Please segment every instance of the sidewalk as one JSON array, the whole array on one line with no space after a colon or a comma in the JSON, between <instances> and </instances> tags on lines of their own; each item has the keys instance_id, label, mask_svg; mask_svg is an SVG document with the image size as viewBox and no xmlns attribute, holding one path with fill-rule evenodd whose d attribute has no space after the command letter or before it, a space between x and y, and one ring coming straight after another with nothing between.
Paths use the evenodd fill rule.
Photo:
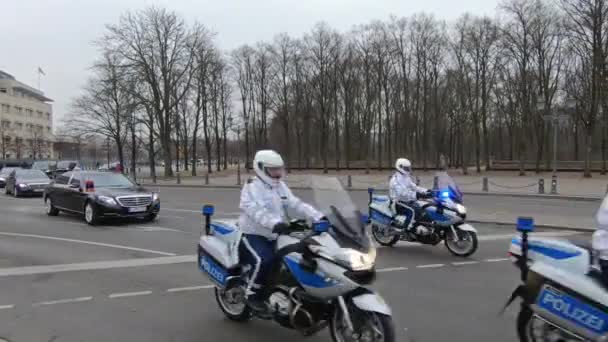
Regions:
<instances>
[{"instance_id":1,"label":"sidewalk","mask_svg":"<svg viewBox=\"0 0 608 342\"><path fill-rule=\"evenodd\" d=\"M578 173L559 173L557 179L557 195L551 195L551 173L546 173L537 175L528 171L527 176L518 176L516 172L491 172L480 174L472 173L464 176L460 170L450 170L450 174L464 193L475 194L485 193L495 195L539 195L539 180L544 179L544 195L555 197L577 197L591 199L598 199L604 197L608 188L608 177L595 174L593 178L584 178ZM288 174L285 180L293 188L310 188L310 178L312 174L338 177L344 186L356 190L365 190L369 188L380 190L386 190L391 172L385 171L379 172L373 171L368 174L361 170L354 171L330 171L327 175L321 172L299 171ZM209 175L208 184L204 176L194 177L183 175L180 180L181 186L237 187L237 175L235 170L229 170ZM159 177L155 185L150 178L142 178L141 184L159 186L178 186L176 177L168 179ZM432 188L435 172L416 172L414 177L418 177L421 186ZM254 173L243 173L241 175L241 185ZM483 177L487 177L487 193L483 188Z\"/></svg>"}]
</instances>

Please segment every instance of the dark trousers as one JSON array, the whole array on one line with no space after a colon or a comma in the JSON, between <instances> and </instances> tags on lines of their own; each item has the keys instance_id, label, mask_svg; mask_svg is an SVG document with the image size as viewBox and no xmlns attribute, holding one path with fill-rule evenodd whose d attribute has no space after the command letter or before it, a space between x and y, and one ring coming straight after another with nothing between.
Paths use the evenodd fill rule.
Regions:
<instances>
[{"instance_id":1,"label":"dark trousers","mask_svg":"<svg viewBox=\"0 0 608 342\"><path fill-rule=\"evenodd\" d=\"M414 217L416 210L413 204L413 202L408 203L400 201L399 201L395 203L395 206L396 214L406 216L405 227L402 228L408 228L411 222Z\"/></svg>"},{"instance_id":2,"label":"dark trousers","mask_svg":"<svg viewBox=\"0 0 608 342\"><path fill-rule=\"evenodd\" d=\"M251 265L250 278L247 290L247 295L264 299L264 291L261 291L265 285L275 259L274 245L274 241L269 240L265 237L259 235L245 234L239 247L239 253L242 264Z\"/></svg>"}]
</instances>

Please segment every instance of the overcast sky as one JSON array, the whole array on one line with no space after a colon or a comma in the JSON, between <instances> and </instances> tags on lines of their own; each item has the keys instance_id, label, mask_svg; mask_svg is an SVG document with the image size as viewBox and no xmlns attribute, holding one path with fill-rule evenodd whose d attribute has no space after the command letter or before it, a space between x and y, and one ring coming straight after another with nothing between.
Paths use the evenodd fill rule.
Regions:
<instances>
[{"instance_id":1,"label":"overcast sky","mask_svg":"<svg viewBox=\"0 0 608 342\"><path fill-rule=\"evenodd\" d=\"M68 111L71 99L77 95L88 74L87 69L96 57L96 51L91 42L101 36L107 23L115 23L124 11L140 9L150 5L159 5L176 11L190 21L198 20L217 33L217 42L222 49L231 49L243 44L272 39L276 33L286 32L293 36L299 36L308 31L319 21L324 21L340 31L348 31L353 25L367 23L376 19L387 20L390 15L407 16L420 12L432 13L438 18L452 21L465 12L495 16L498 0L313 0L94 0L2 0L0 27L0 69L12 74L18 79L37 88L37 67L41 67L46 73L41 82L41 89L54 100L55 124Z\"/></svg>"}]
</instances>

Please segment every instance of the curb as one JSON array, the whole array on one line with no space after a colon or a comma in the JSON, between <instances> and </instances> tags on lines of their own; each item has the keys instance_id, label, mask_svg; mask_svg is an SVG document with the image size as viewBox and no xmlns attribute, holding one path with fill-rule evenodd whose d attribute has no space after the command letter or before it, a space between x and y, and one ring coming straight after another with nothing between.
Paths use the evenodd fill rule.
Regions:
<instances>
[{"instance_id":1,"label":"curb","mask_svg":"<svg viewBox=\"0 0 608 342\"><path fill-rule=\"evenodd\" d=\"M562 225L560 226L552 224L535 223L535 227L540 228L548 229L569 230L583 232L592 232L596 230L596 228L567 226ZM466 222L472 223L489 224L493 224L501 226L515 226L515 222L500 221L484 220L480 220L470 219Z\"/></svg>"},{"instance_id":2,"label":"curb","mask_svg":"<svg viewBox=\"0 0 608 342\"><path fill-rule=\"evenodd\" d=\"M567 195L535 194L503 193L479 192L466 192L465 190L464 195L485 196L505 197L524 198L550 199L586 202L598 202L602 200L602 197L571 196ZM141 185L145 187L172 188L181 188L204 189L241 189L243 185L200 185L196 184L192 185L184 184L163 184L145 183ZM298 190L310 190L310 187L302 186L293 186L289 189ZM347 191L366 192L369 190L362 188L352 188ZM385 188L374 188L378 191L389 191Z\"/></svg>"}]
</instances>

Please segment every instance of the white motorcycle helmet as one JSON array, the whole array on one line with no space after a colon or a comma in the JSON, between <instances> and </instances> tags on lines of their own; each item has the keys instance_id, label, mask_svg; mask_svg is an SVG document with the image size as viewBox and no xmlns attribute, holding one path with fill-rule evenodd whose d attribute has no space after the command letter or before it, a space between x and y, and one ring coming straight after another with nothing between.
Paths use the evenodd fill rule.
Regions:
<instances>
[{"instance_id":1,"label":"white motorcycle helmet","mask_svg":"<svg viewBox=\"0 0 608 342\"><path fill-rule=\"evenodd\" d=\"M276 152L272 150L260 150L254 155L253 166L256 174L265 184L274 185L278 184L281 179L284 175L284 162L281 156Z\"/></svg>"},{"instance_id":2,"label":"white motorcycle helmet","mask_svg":"<svg viewBox=\"0 0 608 342\"><path fill-rule=\"evenodd\" d=\"M411 171L411 163L408 159L404 158L399 158L398 160L397 158L395 165L395 169L399 172L404 175L409 175Z\"/></svg>"}]
</instances>

